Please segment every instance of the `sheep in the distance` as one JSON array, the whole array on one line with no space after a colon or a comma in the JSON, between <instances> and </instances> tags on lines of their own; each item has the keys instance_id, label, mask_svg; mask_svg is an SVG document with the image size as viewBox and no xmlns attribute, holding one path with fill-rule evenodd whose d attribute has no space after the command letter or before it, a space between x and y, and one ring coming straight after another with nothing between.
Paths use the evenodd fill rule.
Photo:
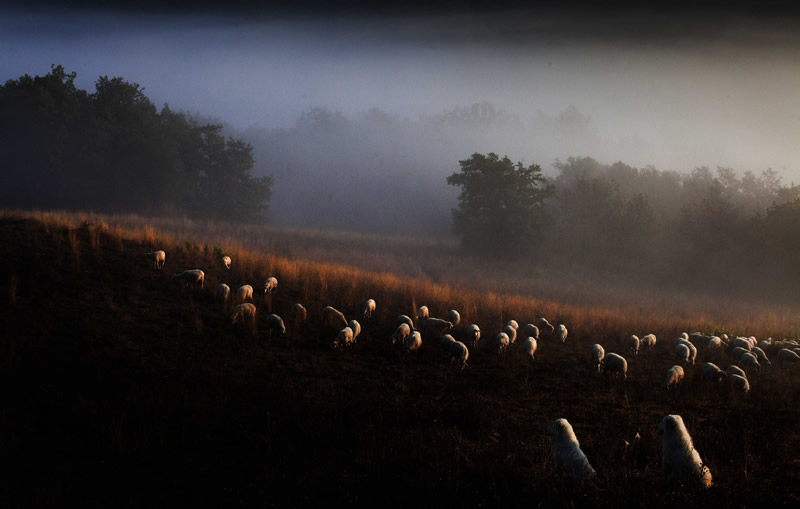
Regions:
<instances>
[{"instance_id":1,"label":"sheep in the distance","mask_svg":"<svg viewBox=\"0 0 800 509\"><path fill-rule=\"evenodd\" d=\"M351 346L354 341L353 330L349 327L345 327L341 329L336 337L330 345L331 349L335 349L344 346Z\"/></svg>"},{"instance_id":2,"label":"sheep in the distance","mask_svg":"<svg viewBox=\"0 0 800 509\"><path fill-rule=\"evenodd\" d=\"M752 349L751 353L755 355L760 363L770 367L771 363L763 349L757 346Z\"/></svg>"},{"instance_id":3,"label":"sheep in the distance","mask_svg":"<svg viewBox=\"0 0 800 509\"><path fill-rule=\"evenodd\" d=\"M710 380L715 382L719 382L726 378L726 373L719 368L716 364L709 362L705 362L702 367L702 375L703 379Z\"/></svg>"},{"instance_id":4,"label":"sheep in the distance","mask_svg":"<svg viewBox=\"0 0 800 509\"><path fill-rule=\"evenodd\" d=\"M525 325L523 329L523 336L528 337L532 337L538 340L540 336L539 328L535 325L530 323Z\"/></svg>"},{"instance_id":5,"label":"sheep in the distance","mask_svg":"<svg viewBox=\"0 0 800 509\"><path fill-rule=\"evenodd\" d=\"M800 363L800 355L792 350L785 348L780 349L777 355L778 364L781 368L789 364L796 364Z\"/></svg>"},{"instance_id":6,"label":"sheep in the distance","mask_svg":"<svg viewBox=\"0 0 800 509\"><path fill-rule=\"evenodd\" d=\"M448 322L449 320L452 324L454 328L455 327L459 325L461 321L461 317L459 312L456 310L450 310L448 314Z\"/></svg>"},{"instance_id":7,"label":"sheep in the distance","mask_svg":"<svg viewBox=\"0 0 800 509\"><path fill-rule=\"evenodd\" d=\"M288 315L290 322L296 327L303 323L307 320L307 310L303 305L299 303L295 303L290 309Z\"/></svg>"},{"instance_id":8,"label":"sheep in the distance","mask_svg":"<svg viewBox=\"0 0 800 509\"><path fill-rule=\"evenodd\" d=\"M504 332L500 332L496 337L495 346L498 354L502 354L510 345L510 339L508 335Z\"/></svg>"},{"instance_id":9,"label":"sheep in the distance","mask_svg":"<svg viewBox=\"0 0 800 509\"><path fill-rule=\"evenodd\" d=\"M413 331L407 338L405 344L405 348L406 352L418 351L422 345L422 339L421 334L417 331Z\"/></svg>"},{"instance_id":10,"label":"sheep in the distance","mask_svg":"<svg viewBox=\"0 0 800 509\"><path fill-rule=\"evenodd\" d=\"M735 361L739 361L745 353L749 353L751 351L750 350L739 346L735 346L731 351L731 358Z\"/></svg>"},{"instance_id":11,"label":"sheep in the distance","mask_svg":"<svg viewBox=\"0 0 800 509\"><path fill-rule=\"evenodd\" d=\"M204 272L199 269L189 269L174 275L172 279L182 281L186 285L192 285L199 286L203 289L204 283Z\"/></svg>"},{"instance_id":12,"label":"sheep in the distance","mask_svg":"<svg viewBox=\"0 0 800 509\"><path fill-rule=\"evenodd\" d=\"M246 284L239 287L236 292L235 297L235 301L238 303L242 303L246 301L253 301L253 292L254 290L252 286L248 284Z\"/></svg>"},{"instance_id":13,"label":"sheep in the distance","mask_svg":"<svg viewBox=\"0 0 800 509\"><path fill-rule=\"evenodd\" d=\"M599 373L604 360L605 354L604 348L599 344L594 344L591 348L591 358L592 364Z\"/></svg>"},{"instance_id":14,"label":"sheep in the distance","mask_svg":"<svg viewBox=\"0 0 800 509\"><path fill-rule=\"evenodd\" d=\"M281 317L275 314L270 314L266 320L266 325L271 337L273 331L275 331L282 336L286 335L286 328L284 322Z\"/></svg>"},{"instance_id":15,"label":"sheep in the distance","mask_svg":"<svg viewBox=\"0 0 800 509\"><path fill-rule=\"evenodd\" d=\"M646 346L649 351L654 351L656 343L656 338L655 334L648 334L641 338L641 345Z\"/></svg>"},{"instance_id":16,"label":"sheep in the distance","mask_svg":"<svg viewBox=\"0 0 800 509\"><path fill-rule=\"evenodd\" d=\"M530 362L533 362L535 359L535 353L538 347L537 340L533 337L527 337L523 343L523 352Z\"/></svg>"},{"instance_id":17,"label":"sheep in the distance","mask_svg":"<svg viewBox=\"0 0 800 509\"><path fill-rule=\"evenodd\" d=\"M467 332L470 343L470 347L474 349L477 345L480 338L481 332L479 326L475 324L472 324L468 327Z\"/></svg>"},{"instance_id":18,"label":"sheep in the distance","mask_svg":"<svg viewBox=\"0 0 800 509\"><path fill-rule=\"evenodd\" d=\"M228 256L226 255L222 257L222 264L225 269L230 270L231 262L231 258Z\"/></svg>"},{"instance_id":19,"label":"sheep in the distance","mask_svg":"<svg viewBox=\"0 0 800 509\"><path fill-rule=\"evenodd\" d=\"M684 371L682 367L677 365L673 365L667 372L667 376L665 381L664 386L668 389L675 387L679 387L684 377Z\"/></svg>"},{"instance_id":20,"label":"sheep in the distance","mask_svg":"<svg viewBox=\"0 0 800 509\"><path fill-rule=\"evenodd\" d=\"M348 322L343 313L339 311L331 306L326 306L322 311L322 318L324 325L333 330L340 330L347 327Z\"/></svg>"},{"instance_id":21,"label":"sheep in the distance","mask_svg":"<svg viewBox=\"0 0 800 509\"><path fill-rule=\"evenodd\" d=\"M568 332L566 326L562 324L560 324L556 327L555 331L556 333L556 337L563 343L565 343L567 338Z\"/></svg>"},{"instance_id":22,"label":"sheep in the distance","mask_svg":"<svg viewBox=\"0 0 800 509\"><path fill-rule=\"evenodd\" d=\"M761 366L756 357L753 353L748 352L748 353L743 354L739 362L739 366L743 368L746 372L749 370L755 370L756 374L760 374L761 370Z\"/></svg>"},{"instance_id":23,"label":"sheep in the distance","mask_svg":"<svg viewBox=\"0 0 800 509\"><path fill-rule=\"evenodd\" d=\"M145 254L146 259L153 262L153 270L160 270L164 266L165 262L165 251L161 250L156 251Z\"/></svg>"},{"instance_id":24,"label":"sheep in the distance","mask_svg":"<svg viewBox=\"0 0 800 509\"><path fill-rule=\"evenodd\" d=\"M515 328L511 325L506 325L503 330L503 332L509 337L509 341L512 346L515 342L517 338L517 329Z\"/></svg>"},{"instance_id":25,"label":"sheep in the distance","mask_svg":"<svg viewBox=\"0 0 800 509\"><path fill-rule=\"evenodd\" d=\"M589 462L586 456L580 448L580 444L570 423L563 417L552 422L546 429L546 436L553 436L554 454L554 458L557 469L565 474L573 480L588 479L595 476L596 472Z\"/></svg>"},{"instance_id":26,"label":"sheep in the distance","mask_svg":"<svg viewBox=\"0 0 800 509\"><path fill-rule=\"evenodd\" d=\"M268 295L272 295L275 291L278 285L278 280L274 277L269 277L266 281L264 287L264 293Z\"/></svg>"},{"instance_id":27,"label":"sheep in the distance","mask_svg":"<svg viewBox=\"0 0 800 509\"><path fill-rule=\"evenodd\" d=\"M404 345L406 339L411 333L411 329L408 324L404 323L400 323L397 327L392 335L392 343L395 344L399 343Z\"/></svg>"},{"instance_id":28,"label":"sheep in the distance","mask_svg":"<svg viewBox=\"0 0 800 509\"><path fill-rule=\"evenodd\" d=\"M603 361L603 373L607 375L611 374L615 376L621 375L623 379L627 378L627 362L625 358L615 353L611 352L606 354L605 355Z\"/></svg>"},{"instance_id":29,"label":"sheep in the distance","mask_svg":"<svg viewBox=\"0 0 800 509\"><path fill-rule=\"evenodd\" d=\"M750 386L749 382L747 378L737 374L730 374L729 377L729 382L733 390L741 393L746 394L750 391Z\"/></svg>"},{"instance_id":30,"label":"sheep in the distance","mask_svg":"<svg viewBox=\"0 0 800 509\"><path fill-rule=\"evenodd\" d=\"M360 334L361 332L361 326L360 324L357 320L353 319L348 322L348 327L352 328L353 334L353 340L355 341Z\"/></svg>"},{"instance_id":31,"label":"sheep in the distance","mask_svg":"<svg viewBox=\"0 0 800 509\"><path fill-rule=\"evenodd\" d=\"M429 316L429 310L427 306L423 305L418 308L416 317L417 321L420 321L428 318Z\"/></svg>"},{"instance_id":32,"label":"sheep in the distance","mask_svg":"<svg viewBox=\"0 0 800 509\"><path fill-rule=\"evenodd\" d=\"M680 343L675 348L675 358L679 361L684 365L687 365L689 362L690 354L690 350L686 344Z\"/></svg>"},{"instance_id":33,"label":"sheep in the distance","mask_svg":"<svg viewBox=\"0 0 800 509\"><path fill-rule=\"evenodd\" d=\"M363 319L371 319L372 315L376 308L376 301L373 299L367 299L362 306L362 311L361 315Z\"/></svg>"},{"instance_id":34,"label":"sheep in the distance","mask_svg":"<svg viewBox=\"0 0 800 509\"><path fill-rule=\"evenodd\" d=\"M449 342L448 351L451 357L451 362L456 361L459 365L462 370L467 366L467 360L469 356L469 351L466 345L458 340L453 342Z\"/></svg>"},{"instance_id":35,"label":"sheep in the distance","mask_svg":"<svg viewBox=\"0 0 800 509\"><path fill-rule=\"evenodd\" d=\"M743 370L739 367L735 365L731 365L726 368L726 372L728 376L735 375L741 376L742 377L747 378L747 376L744 370Z\"/></svg>"},{"instance_id":36,"label":"sheep in the distance","mask_svg":"<svg viewBox=\"0 0 800 509\"><path fill-rule=\"evenodd\" d=\"M222 283L217 286L215 293L215 298L223 303L225 303L228 301L231 291L230 287L226 284Z\"/></svg>"},{"instance_id":37,"label":"sheep in the distance","mask_svg":"<svg viewBox=\"0 0 800 509\"><path fill-rule=\"evenodd\" d=\"M519 325L517 321L513 319L510 319L506 324L506 326L514 327L513 328L518 331L519 327Z\"/></svg>"},{"instance_id":38,"label":"sheep in the distance","mask_svg":"<svg viewBox=\"0 0 800 509\"><path fill-rule=\"evenodd\" d=\"M693 343L689 341L679 337L675 344L679 346L684 345L688 349L689 353L688 357L686 360L687 363L694 365L696 360L697 353L697 349ZM676 351L677 353L677 346Z\"/></svg>"},{"instance_id":39,"label":"sheep in the distance","mask_svg":"<svg viewBox=\"0 0 800 509\"><path fill-rule=\"evenodd\" d=\"M540 330L542 334L548 335L553 333L555 329L549 322L545 317L541 317L536 324Z\"/></svg>"},{"instance_id":40,"label":"sheep in the distance","mask_svg":"<svg viewBox=\"0 0 800 509\"><path fill-rule=\"evenodd\" d=\"M251 321L251 323L254 323L256 316L256 307L251 303L243 303L236 306L231 317L234 325L240 322Z\"/></svg>"},{"instance_id":41,"label":"sheep in the distance","mask_svg":"<svg viewBox=\"0 0 800 509\"><path fill-rule=\"evenodd\" d=\"M672 475L683 485L695 488L709 488L712 484L712 476L708 467L704 465L698 452L695 448L691 437L680 415L666 415L657 426L658 432L663 435L662 454L662 463L665 474Z\"/></svg>"},{"instance_id":42,"label":"sheep in the distance","mask_svg":"<svg viewBox=\"0 0 800 509\"><path fill-rule=\"evenodd\" d=\"M427 337L439 337L452 329L452 322L436 318L427 318L421 322L420 327L421 334Z\"/></svg>"},{"instance_id":43,"label":"sheep in the distance","mask_svg":"<svg viewBox=\"0 0 800 509\"><path fill-rule=\"evenodd\" d=\"M637 335L632 335L628 338L627 342L629 349L630 353L635 356L638 355L640 346L640 340Z\"/></svg>"},{"instance_id":44,"label":"sheep in the distance","mask_svg":"<svg viewBox=\"0 0 800 509\"><path fill-rule=\"evenodd\" d=\"M414 329L414 325L413 321L409 316L405 315L399 315L395 323L396 326L399 326L401 324L406 324L408 325L410 329Z\"/></svg>"}]
</instances>

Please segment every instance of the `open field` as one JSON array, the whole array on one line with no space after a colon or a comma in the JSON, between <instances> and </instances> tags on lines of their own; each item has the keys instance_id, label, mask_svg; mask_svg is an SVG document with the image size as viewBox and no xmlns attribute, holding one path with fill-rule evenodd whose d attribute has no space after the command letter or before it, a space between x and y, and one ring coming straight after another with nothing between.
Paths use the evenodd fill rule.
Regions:
<instances>
[{"instance_id":1,"label":"open field","mask_svg":"<svg viewBox=\"0 0 800 509\"><path fill-rule=\"evenodd\" d=\"M0 446L6 465L0 496L14 506L187 506L305 506L339 502L351 505L582 506L796 506L800 501L800 371L766 367L745 398L705 385L698 376L702 353L680 390L668 392L660 386L672 361L672 339L685 330L796 338L800 332L800 316L787 309L661 294L652 290L634 296L617 290L581 291L580 282L553 288L549 279L520 284L498 265L486 264L480 276L474 260L461 260L453 242L329 235L163 220L88 217L77 214L5 212L0 219L0 375L2 379ZM424 303L436 317L458 308L465 323L478 323L485 334L463 371L449 363L434 340L425 339L418 356L401 354L388 341L396 318ZM714 476L714 487L702 493L683 492L663 478L658 421L669 412L682 415L702 457ZM570 328L566 345L543 339L532 367L515 351L500 362L490 340L511 317L523 324L543 315ZM568 418L598 475L594 481L572 486L555 475L550 441L543 429L558 417ZM274 299L255 296L260 318L256 331L231 326L229 313L212 298L217 283L252 284L258 292L269 275L280 280ZM362 302L371 296L379 306L354 347L331 352L326 346L337 333L322 327L319 310L331 304L353 318ZM587 361L593 342L629 358L629 377L624 383L595 374ZM309 308L308 323L291 328L287 337L269 337L263 327L268 308L283 317L295 301ZM630 359L622 342L628 335L652 333L660 338L655 351ZM182 288L170 276L189 267L206 271L205 289ZM157 248L167 251L166 269L154 272L142 255ZM223 253L234 259L229 272L218 261ZM642 440L630 449L624 446L639 432Z\"/></svg>"}]
</instances>

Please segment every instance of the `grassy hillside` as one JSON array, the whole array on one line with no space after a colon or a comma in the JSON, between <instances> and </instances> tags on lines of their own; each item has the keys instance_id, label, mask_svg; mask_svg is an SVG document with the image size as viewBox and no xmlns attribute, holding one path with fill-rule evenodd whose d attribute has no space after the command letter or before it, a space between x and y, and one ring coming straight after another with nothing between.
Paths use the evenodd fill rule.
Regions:
<instances>
[{"instance_id":1,"label":"grassy hillside","mask_svg":"<svg viewBox=\"0 0 800 509\"><path fill-rule=\"evenodd\" d=\"M173 506L193 504L236 506L304 506L336 502L358 505L574 506L619 505L658 507L701 504L714 506L795 505L800 502L799 370L765 369L746 398L702 383L698 367L689 368L682 389L669 393L660 386L672 361L672 339L684 330L724 330L750 335L797 336L800 318L784 312L692 312L685 302L659 308L601 303L591 306L500 292L502 281L490 291L405 277L398 266L380 272L280 257L269 249L249 250L233 231L216 242L138 224L109 223L75 216L6 212L0 219L0 373L1 377L0 450L8 473L0 484L0 497L14 506ZM479 323L485 335L463 372L450 364L434 340L426 337L418 356L406 355L390 346L395 317L424 303L436 317L458 308L466 323ZM655 427L668 412L682 415L701 455L714 475L715 486L705 493L685 493L665 479L661 469L661 438ZM490 340L509 318L525 323L543 315L570 328L566 345L543 339L533 367L514 348L502 362L493 351ZM543 429L558 417L568 418L598 474L596 481L574 486L555 475L550 441ZM261 285L269 275L279 278L277 293L271 301L258 294L259 321L255 330L231 326L230 313L212 298L217 283ZM629 359L629 379L624 383L594 374L587 360L593 342L627 356L622 342L629 334L657 334L657 351ZM337 332L323 328L319 310L331 304L353 318L362 302L371 296L379 305L354 348L332 351L326 346ZM296 301L309 308L309 321L282 338L267 336L263 322L269 310L283 316ZM186 268L202 268L206 273L205 289L182 288L170 275ZM166 269L154 272L142 255L157 248L167 251ZM234 259L230 272L218 263L223 251ZM626 448L637 433L642 440Z\"/></svg>"}]
</instances>

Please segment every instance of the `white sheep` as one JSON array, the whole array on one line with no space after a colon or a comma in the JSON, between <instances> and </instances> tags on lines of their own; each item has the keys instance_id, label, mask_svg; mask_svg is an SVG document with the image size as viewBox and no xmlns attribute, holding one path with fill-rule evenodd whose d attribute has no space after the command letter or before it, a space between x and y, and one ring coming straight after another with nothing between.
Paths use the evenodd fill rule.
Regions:
<instances>
[{"instance_id":1,"label":"white sheep","mask_svg":"<svg viewBox=\"0 0 800 509\"><path fill-rule=\"evenodd\" d=\"M667 376L664 385L667 389L674 387L678 387L682 381L684 377L684 371L682 367L677 365L673 365L667 372Z\"/></svg>"},{"instance_id":2,"label":"white sheep","mask_svg":"<svg viewBox=\"0 0 800 509\"><path fill-rule=\"evenodd\" d=\"M763 349L757 346L752 349L751 353L755 355L760 363L762 363L769 367L771 366L771 363Z\"/></svg>"},{"instance_id":3,"label":"white sheep","mask_svg":"<svg viewBox=\"0 0 800 509\"><path fill-rule=\"evenodd\" d=\"M423 320L420 325L420 329L422 334L429 337L439 337L451 330L453 326L452 322L436 318L430 318L430 317Z\"/></svg>"},{"instance_id":4,"label":"white sheep","mask_svg":"<svg viewBox=\"0 0 800 509\"><path fill-rule=\"evenodd\" d=\"M160 270L164 266L165 262L165 251L161 250L156 251L145 254L146 259L152 261L154 270Z\"/></svg>"},{"instance_id":5,"label":"white sheep","mask_svg":"<svg viewBox=\"0 0 800 509\"><path fill-rule=\"evenodd\" d=\"M726 373L719 368L716 364L709 362L705 362L702 367L702 378L713 381L718 382L722 380L726 377Z\"/></svg>"},{"instance_id":6,"label":"white sheep","mask_svg":"<svg viewBox=\"0 0 800 509\"><path fill-rule=\"evenodd\" d=\"M417 315L416 318L418 321L426 319L429 317L429 311L428 307L423 305L424 306L419 307L417 311Z\"/></svg>"},{"instance_id":7,"label":"white sheep","mask_svg":"<svg viewBox=\"0 0 800 509\"><path fill-rule=\"evenodd\" d=\"M335 349L341 346L351 346L354 341L353 330L349 327L345 327L340 330L338 334L331 344L331 349Z\"/></svg>"},{"instance_id":8,"label":"white sheep","mask_svg":"<svg viewBox=\"0 0 800 509\"><path fill-rule=\"evenodd\" d=\"M537 349L538 345L537 340L533 337L527 337L523 343L523 351L531 363L535 360L535 353Z\"/></svg>"},{"instance_id":9,"label":"white sheep","mask_svg":"<svg viewBox=\"0 0 800 509\"><path fill-rule=\"evenodd\" d=\"M187 285L191 284L198 285L203 289L204 283L204 272L199 269L190 269L174 275L172 279L181 280Z\"/></svg>"},{"instance_id":10,"label":"white sheep","mask_svg":"<svg viewBox=\"0 0 800 509\"><path fill-rule=\"evenodd\" d=\"M509 338L510 344L514 344L517 338L517 329L515 328L511 325L506 325L503 330L503 331Z\"/></svg>"},{"instance_id":11,"label":"white sheep","mask_svg":"<svg viewBox=\"0 0 800 509\"><path fill-rule=\"evenodd\" d=\"M239 287L236 292L235 297L235 302L240 303L244 302L248 300L253 301L253 294L254 290L252 286L248 284L246 284Z\"/></svg>"},{"instance_id":12,"label":"white sheep","mask_svg":"<svg viewBox=\"0 0 800 509\"><path fill-rule=\"evenodd\" d=\"M392 343L395 344L399 343L404 345L406 338L411 334L411 329L408 324L404 323L400 323L397 327L392 335Z\"/></svg>"},{"instance_id":13,"label":"white sheep","mask_svg":"<svg viewBox=\"0 0 800 509\"><path fill-rule=\"evenodd\" d=\"M236 323L241 321L243 323L247 320L254 321L256 317L256 307L251 303L244 303L236 306L231 317L232 319L232 324L236 325Z\"/></svg>"},{"instance_id":14,"label":"white sheep","mask_svg":"<svg viewBox=\"0 0 800 509\"><path fill-rule=\"evenodd\" d=\"M680 415L667 415L662 419L657 428L658 432L663 434L662 463L665 474L674 475L682 485L700 488L709 488L712 484L712 476L708 467L704 465L698 452L694 447L691 437Z\"/></svg>"},{"instance_id":15,"label":"white sheep","mask_svg":"<svg viewBox=\"0 0 800 509\"><path fill-rule=\"evenodd\" d=\"M502 354L506 350L510 344L510 339L508 335L504 332L500 332L496 337L495 345L497 350L498 354Z\"/></svg>"},{"instance_id":16,"label":"white sheep","mask_svg":"<svg viewBox=\"0 0 800 509\"><path fill-rule=\"evenodd\" d=\"M532 337L539 340L540 334L539 328L535 325L530 323L525 325L523 329L523 336L528 337Z\"/></svg>"},{"instance_id":17,"label":"white sheep","mask_svg":"<svg viewBox=\"0 0 800 509\"><path fill-rule=\"evenodd\" d=\"M269 295L273 294L278 285L278 280L274 277L269 277L266 281L264 287L264 293Z\"/></svg>"},{"instance_id":18,"label":"white sheep","mask_svg":"<svg viewBox=\"0 0 800 509\"><path fill-rule=\"evenodd\" d=\"M275 314L271 314L266 318L266 323L270 336L272 335L272 331L277 331L281 336L286 335L286 328L284 322L281 317Z\"/></svg>"},{"instance_id":19,"label":"white sheep","mask_svg":"<svg viewBox=\"0 0 800 509\"><path fill-rule=\"evenodd\" d=\"M216 299L225 303L228 301L231 291L230 287L226 284L222 283L217 286L215 293L215 297Z\"/></svg>"},{"instance_id":20,"label":"white sheep","mask_svg":"<svg viewBox=\"0 0 800 509\"><path fill-rule=\"evenodd\" d=\"M657 339L655 334L646 334L641 340L641 344L647 347L650 352L654 351Z\"/></svg>"},{"instance_id":21,"label":"white sheep","mask_svg":"<svg viewBox=\"0 0 800 509\"><path fill-rule=\"evenodd\" d=\"M685 365L687 365L689 361L690 355L691 355L690 350L686 344L680 342L675 348L675 358Z\"/></svg>"},{"instance_id":22,"label":"white sheep","mask_svg":"<svg viewBox=\"0 0 800 509\"><path fill-rule=\"evenodd\" d=\"M743 368L746 372L749 370L755 370L756 374L760 374L761 370L761 366L756 356L752 353L748 352L748 353L743 354L739 362L739 366Z\"/></svg>"},{"instance_id":23,"label":"white sheep","mask_svg":"<svg viewBox=\"0 0 800 509\"><path fill-rule=\"evenodd\" d=\"M632 335L628 338L627 342L629 349L630 353L635 356L638 355L640 346L640 340L637 335Z\"/></svg>"},{"instance_id":24,"label":"white sheep","mask_svg":"<svg viewBox=\"0 0 800 509\"><path fill-rule=\"evenodd\" d=\"M467 368L467 360L469 356L469 351L466 345L458 340L453 342L449 343L448 350L451 357L451 361L457 361L461 369Z\"/></svg>"},{"instance_id":25,"label":"white sheep","mask_svg":"<svg viewBox=\"0 0 800 509\"><path fill-rule=\"evenodd\" d=\"M231 260L230 256L224 255L221 260L224 268L228 270L230 270Z\"/></svg>"},{"instance_id":26,"label":"white sheep","mask_svg":"<svg viewBox=\"0 0 800 509\"><path fill-rule=\"evenodd\" d=\"M603 361L605 356L605 352L603 347L599 344L594 344L591 348L591 357L592 365L595 366L597 371L600 372Z\"/></svg>"},{"instance_id":27,"label":"white sheep","mask_svg":"<svg viewBox=\"0 0 800 509\"><path fill-rule=\"evenodd\" d=\"M682 332L679 336L679 338L681 338L687 341L688 341L691 339L689 334L685 332ZM698 336L702 336L702 334L698 332L694 333L693 334L693 335Z\"/></svg>"},{"instance_id":28,"label":"white sheep","mask_svg":"<svg viewBox=\"0 0 800 509\"><path fill-rule=\"evenodd\" d=\"M513 327L514 329L518 331L519 327L519 325L517 321L513 319L507 322L506 325L507 326Z\"/></svg>"},{"instance_id":29,"label":"white sheep","mask_svg":"<svg viewBox=\"0 0 800 509\"><path fill-rule=\"evenodd\" d=\"M420 349L422 345L422 341L421 334L417 331L413 331L408 337L405 344L405 349L407 352L416 351Z\"/></svg>"},{"instance_id":30,"label":"white sheep","mask_svg":"<svg viewBox=\"0 0 800 509\"><path fill-rule=\"evenodd\" d=\"M554 458L557 469L564 472L569 477L574 480L593 478L596 474L582 450L571 425L566 419L560 418L552 422L546 429L546 435L554 438Z\"/></svg>"},{"instance_id":31,"label":"white sheep","mask_svg":"<svg viewBox=\"0 0 800 509\"><path fill-rule=\"evenodd\" d=\"M782 367L787 364L793 364L800 363L800 355L792 350L786 348L782 348L782 349L778 351L777 357L779 366Z\"/></svg>"},{"instance_id":32,"label":"white sheep","mask_svg":"<svg viewBox=\"0 0 800 509\"><path fill-rule=\"evenodd\" d=\"M566 342L568 332L566 326L562 324L560 324L555 328L556 336L562 343Z\"/></svg>"},{"instance_id":33,"label":"white sheep","mask_svg":"<svg viewBox=\"0 0 800 509\"><path fill-rule=\"evenodd\" d=\"M401 324L406 324L408 325L410 329L414 329L414 325L413 321L409 316L405 315L399 315L395 323L396 326L399 326Z\"/></svg>"},{"instance_id":34,"label":"white sheep","mask_svg":"<svg viewBox=\"0 0 800 509\"><path fill-rule=\"evenodd\" d=\"M541 332L542 333L548 335L554 333L554 327L550 324L546 318L542 317L538 320L537 325Z\"/></svg>"},{"instance_id":35,"label":"white sheep","mask_svg":"<svg viewBox=\"0 0 800 509\"><path fill-rule=\"evenodd\" d=\"M740 360L743 355L750 352L750 350L739 346L735 346L731 351L731 358L735 361L736 361Z\"/></svg>"},{"instance_id":36,"label":"white sheep","mask_svg":"<svg viewBox=\"0 0 800 509\"><path fill-rule=\"evenodd\" d=\"M746 394L750 391L750 386L749 382L747 378L737 374L730 374L729 377L729 381L731 386L735 391L740 392Z\"/></svg>"},{"instance_id":37,"label":"white sheep","mask_svg":"<svg viewBox=\"0 0 800 509\"><path fill-rule=\"evenodd\" d=\"M459 325L461 321L460 313L456 310L450 310L448 314L448 320L452 323L454 327Z\"/></svg>"},{"instance_id":38,"label":"white sheep","mask_svg":"<svg viewBox=\"0 0 800 509\"><path fill-rule=\"evenodd\" d=\"M334 330L340 330L346 327L348 322L343 313L339 311L331 306L326 306L322 311L322 317L324 325Z\"/></svg>"},{"instance_id":39,"label":"white sheep","mask_svg":"<svg viewBox=\"0 0 800 509\"><path fill-rule=\"evenodd\" d=\"M606 353L603 360L603 374L612 374L615 376L621 375L623 379L627 378L627 362L625 358L615 353Z\"/></svg>"},{"instance_id":40,"label":"white sheep","mask_svg":"<svg viewBox=\"0 0 800 509\"><path fill-rule=\"evenodd\" d=\"M354 343L360 334L362 329L360 324L357 320L353 319L348 322L348 327L352 328L353 333L353 337Z\"/></svg>"},{"instance_id":41,"label":"white sheep","mask_svg":"<svg viewBox=\"0 0 800 509\"><path fill-rule=\"evenodd\" d=\"M705 351L708 353L714 352L718 350L722 347L723 343L721 338L717 336L710 336L706 344Z\"/></svg>"},{"instance_id":42,"label":"white sheep","mask_svg":"<svg viewBox=\"0 0 800 509\"><path fill-rule=\"evenodd\" d=\"M745 378L747 378L745 371L743 370L739 367L735 365L731 365L726 368L726 372L728 376L735 375L741 376Z\"/></svg>"},{"instance_id":43,"label":"white sheep","mask_svg":"<svg viewBox=\"0 0 800 509\"><path fill-rule=\"evenodd\" d=\"M479 326L475 324L471 324L468 328L468 336L470 340L471 345L470 346L474 349L477 345L480 338L481 332Z\"/></svg>"},{"instance_id":44,"label":"white sheep","mask_svg":"<svg viewBox=\"0 0 800 509\"><path fill-rule=\"evenodd\" d=\"M364 319L371 319L372 315L376 308L376 304L375 300L371 298L364 302L362 308L362 312L361 314Z\"/></svg>"},{"instance_id":45,"label":"white sheep","mask_svg":"<svg viewBox=\"0 0 800 509\"><path fill-rule=\"evenodd\" d=\"M449 348L452 343L455 343L455 339L452 335L448 334L444 334L440 339L441 346L442 346L444 350L449 352Z\"/></svg>"},{"instance_id":46,"label":"white sheep","mask_svg":"<svg viewBox=\"0 0 800 509\"><path fill-rule=\"evenodd\" d=\"M292 323L296 326L303 323L307 320L307 310L303 305L299 303L295 303L290 309L288 315Z\"/></svg>"},{"instance_id":47,"label":"white sheep","mask_svg":"<svg viewBox=\"0 0 800 509\"><path fill-rule=\"evenodd\" d=\"M697 349L693 343L687 340L680 338L676 341L678 346L683 345L689 350L689 355L687 361L693 365L695 364L697 353Z\"/></svg>"},{"instance_id":48,"label":"white sheep","mask_svg":"<svg viewBox=\"0 0 800 509\"><path fill-rule=\"evenodd\" d=\"M732 346L742 348L748 351L752 350L753 345L749 338L741 337L736 337L733 341Z\"/></svg>"}]
</instances>

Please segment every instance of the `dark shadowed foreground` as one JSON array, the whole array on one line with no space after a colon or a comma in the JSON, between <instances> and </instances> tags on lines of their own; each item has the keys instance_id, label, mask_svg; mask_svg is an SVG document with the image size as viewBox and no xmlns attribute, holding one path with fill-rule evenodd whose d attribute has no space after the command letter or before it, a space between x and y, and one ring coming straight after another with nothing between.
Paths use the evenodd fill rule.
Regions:
<instances>
[{"instance_id":1,"label":"dark shadowed foreground","mask_svg":"<svg viewBox=\"0 0 800 509\"><path fill-rule=\"evenodd\" d=\"M489 344L506 319L530 322L541 312L516 299L460 292L428 284L402 283L365 273L362 280L343 269L282 261L263 254L234 257L231 271L224 271L216 248L166 240L155 235L125 236L101 224L78 225L7 215L0 220L0 453L7 471L0 482L0 498L11 506L254 506L305 506L333 503L376 506L729 506L796 506L800 501L799 371L772 366L752 381L752 390L745 398L704 384L698 375L703 353L680 389L668 392L661 386L672 363L672 338L695 322L645 324L620 316L573 315L573 322L549 316L571 328L566 345L542 338L534 365L529 367L518 349L500 362ZM472 351L465 371L450 364L433 339L425 339L417 357L393 349L389 340L395 317L425 303L436 317L461 306L465 323L480 323L486 340ZM669 412L681 415L713 477L715 486L703 493L684 492L663 478L658 421ZM595 481L574 485L556 476L546 426L560 416L568 419L598 475ZM374 297L379 306L354 347L330 352L327 345L336 333L322 328L320 309L332 304L352 318L363 299ZM231 327L230 314L212 298L215 286L224 280L233 288L248 282L257 289L258 332ZM593 372L587 359L593 342L629 358L629 380L608 380ZM282 316L299 300L310 310L307 325L289 328L288 337L268 337L264 325L268 308ZM657 334L656 351L631 358L622 344L628 334ZM206 270L205 289L183 289L170 275L195 266ZM166 268L154 272L142 255L165 245ZM274 275L281 282L271 303L258 293L266 278ZM730 361L723 356L716 361L724 368ZM459 306L447 301L459 294ZM758 336L758 322L748 330Z\"/></svg>"}]
</instances>

